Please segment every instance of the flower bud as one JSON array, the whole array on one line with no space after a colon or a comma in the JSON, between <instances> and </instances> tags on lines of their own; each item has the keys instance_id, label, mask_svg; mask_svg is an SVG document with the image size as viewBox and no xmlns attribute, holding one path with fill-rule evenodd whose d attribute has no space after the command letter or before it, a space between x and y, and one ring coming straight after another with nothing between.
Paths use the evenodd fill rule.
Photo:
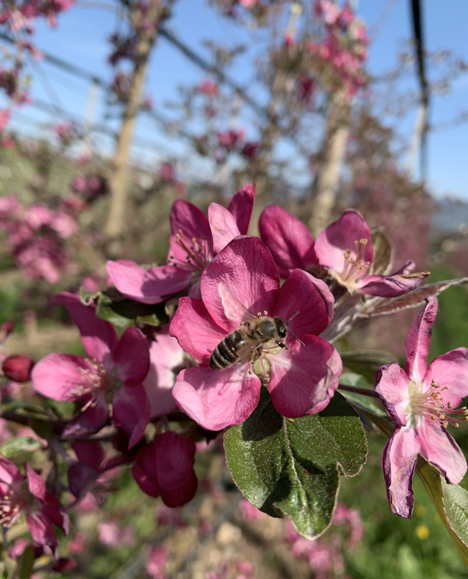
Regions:
<instances>
[{"instance_id":1,"label":"flower bud","mask_svg":"<svg viewBox=\"0 0 468 579\"><path fill-rule=\"evenodd\" d=\"M20 383L28 381L30 378L32 368L34 364L33 360L27 356L17 355L12 355L5 359L2 365L2 369L5 376L11 380Z\"/></svg>"}]
</instances>

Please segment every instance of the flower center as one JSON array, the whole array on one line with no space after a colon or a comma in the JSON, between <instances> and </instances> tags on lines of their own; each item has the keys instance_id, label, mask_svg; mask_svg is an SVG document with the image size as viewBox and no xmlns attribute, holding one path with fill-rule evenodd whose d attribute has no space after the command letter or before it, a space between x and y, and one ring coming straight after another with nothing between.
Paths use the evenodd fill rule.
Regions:
<instances>
[{"instance_id":1,"label":"flower center","mask_svg":"<svg viewBox=\"0 0 468 579\"><path fill-rule=\"evenodd\" d=\"M92 400L94 400L100 392L108 389L110 385L110 381L109 376L102 363L99 362L95 359L85 359L85 363L79 370L81 381L79 384L75 384L74 387L70 392L72 399L88 397Z\"/></svg>"},{"instance_id":2,"label":"flower center","mask_svg":"<svg viewBox=\"0 0 468 579\"><path fill-rule=\"evenodd\" d=\"M426 392L422 392L413 381L410 381L409 394L410 392L410 403L407 410L410 414L410 419L413 423L419 417L427 418L433 421L438 421L442 427L447 428L448 424L458 427L458 422L467 420L468 411L466 407L462 407L454 410L450 401L445 402L441 392L450 388L447 386L442 386L433 380L430 387Z\"/></svg>"},{"instance_id":3,"label":"flower center","mask_svg":"<svg viewBox=\"0 0 468 579\"><path fill-rule=\"evenodd\" d=\"M9 487L0 498L0 525L7 527L12 526L19 518L30 502L30 495L26 488L17 492L10 487Z\"/></svg>"},{"instance_id":4,"label":"flower center","mask_svg":"<svg viewBox=\"0 0 468 579\"><path fill-rule=\"evenodd\" d=\"M179 259L172 255L169 256L168 261L169 265L190 271L197 272L201 275L212 258L210 248L207 241L204 237L200 239L193 237L190 243L187 243L181 230L174 236L176 242L186 254L185 260Z\"/></svg>"},{"instance_id":5,"label":"flower center","mask_svg":"<svg viewBox=\"0 0 468 579\"><path fill-rule=\"evenodd\" d=\"M355 241L356 257L354 258L350 249L348 249L344 252L345 262L342 272L340 274L340 278L342 283L349 286L354 286L355 282L364 276L371 264L369 261L365 261L364 256L365 248L369 240L364 238L358 241Z\"/></svg>"}]
</instances>

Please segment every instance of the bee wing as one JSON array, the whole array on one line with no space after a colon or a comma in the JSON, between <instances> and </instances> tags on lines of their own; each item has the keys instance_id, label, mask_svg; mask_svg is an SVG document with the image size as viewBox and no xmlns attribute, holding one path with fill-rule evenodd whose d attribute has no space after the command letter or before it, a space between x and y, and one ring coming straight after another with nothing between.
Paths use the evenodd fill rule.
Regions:
<instances>
[{"instance_id":1,"label":"bee wing","mask_svg":"<svg viewBox=\"0 0 468 579\"><path fill-rule=\"evenodd\" d=\"M230 320L239 324L245 321L252 321L258 318L252 313L237 299L223 282L220 282L218 287L219 289L219 293L226 317Z\"/></svg>"}]
</instances>

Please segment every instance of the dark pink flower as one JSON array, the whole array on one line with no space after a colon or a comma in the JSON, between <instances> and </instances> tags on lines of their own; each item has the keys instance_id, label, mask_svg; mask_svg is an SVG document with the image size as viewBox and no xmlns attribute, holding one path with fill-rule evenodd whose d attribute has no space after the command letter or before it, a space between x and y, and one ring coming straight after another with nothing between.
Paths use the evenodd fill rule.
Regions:
<instances>
[{"instance_id":1,"label":"dark pink flower","mask_svg":"<svg viewBox=\"0 0 468 579\"><path fill-rule=\"evenodd\" d=\"M149 368L149 353L146 340L142 332L134 327L128 328L119 340L112 325L96 317L94 306L83 306L76 295L64 293L58 297L57 301L66 305L81 334L83 344L89 357L65 354L50 354L36 364L32 373L32 380L35 389L43 395L56 400L71 401L81 401L83 406L79 414L64 432L65 435L97 432L107 423L109 416L108 402L112 400L112 422L126 433L129 439L129 448L135 445L142 437L149 420L150 406L143 383Z\"/></svg>"},{"instance_id":2,"label":"dark pink flower","mask_svg":"<svg viewBox=\"0 0 468 579\"><path fill-rule=\"evenodd\" d=\"M467 470L466 458L447 430L448 423L458 427L458 420L466 420L467 408L457 408L463 398L468 395L468 348L459 348L437 357L427 366L431 330L437 313L438 304L436 297L430 297L414 322L409 332L406 344L407 361L405 371L395 361L380 368L375 377L376 389L396 427L383 452L382 466L387 487L387 493L391 509L394 514L407 518L411 517L413 509L412 481L419 453L442 472L448 483L455 484L460 482Z\"/></svg>"},{"instance_id":3,"label":"dark pink flower","mask_svg":"<svg viewBox=\"0 0 468 579\"><path fill-rule=\"evenodd\" d=\"M151 549L148 555L146 567L146 571L147 575L149 575L151 579L166 579L165 568L168 561L168 555L166 549L161 545L157 545Z\"/></svg>"},{"instance_id":4,"label":"dark pink flower","mask_svg":"<svg viewBox=\"0 0 468 579\"><path fill-rule=\"evenodd\" d=\"M197 479L193 469L195 450L195 443L190 439L170 431L161 434L157 434L152 442L146 445L138 451L132 469L133 476L142 491L148 495L155 498L160 496L165 504L170 507L179 507L190 501L195 494L197 486Z\"/></svg>"},{"instance_id":5,"label":"dark pink flower","mask_svg":"<svg viewBox=\"0 0 468 579\"><path fill-rule=\"evenodd\" d=\"M333 313L333 297L324 283L301 270L294 270L280 288L278 272L270 253L260 239L246 236L234 240L220 253L206 269L201 280L201 299L181 298L178 309L171 322L170 333L176 336L182 348L203 364L183 370L178 376L173 392L179 407L204 428L215 431L244 421L256 407L260 396L261 380L255 372L267 379L273 405L280 414L290 417L297 417L318 412L326 407L338 384L338 377L341 372L341 359L333 346L318 336L330 323ZM248 348L238 362L221 369L214 369L208 365L215 348L230 334L242 327L246 330L261 317L280 318L287 327L285 342L282 347L276 342L257 344L250 352Z\"/></svg>"},{"instance_id":6,"label":"dark pink flower","mask_svg":"<svg viewBox=\"0 0 468 579\"><path fill-rule=\"evenodd\" d=\"M220 250L233 238L246 233L252 211L255 189L253 185L246 185L236 194L227 209L215 203L209 206L208 217L192 203L184 200L176 200L171 211L170 220L172 233L167 265L144 269L133 263L124 264L113 261L108 261L107 270L112 281L119 291L127 297L143 303L159 303L190 286L190 296L199 297L199 283L201 275L207 265Z\"/></svg>"},{"instance_id":7,"label":"dark pink flower","mask_svg":"<svg viewBox=\"0 0 468 579\"><path fill-rule=\"evenodd\" d=\"M27 522L33 541L40 545L49 546L55 553L58 543L53 526L61 527L64 532L68 534L68 517L56 497L46 491L45 481L26 463L26 476L22 475L18 469L12 462L0 455L0 524L5 527L9 527L18 521L22 514L25 513Z\"/></svg>"}]
</instances>

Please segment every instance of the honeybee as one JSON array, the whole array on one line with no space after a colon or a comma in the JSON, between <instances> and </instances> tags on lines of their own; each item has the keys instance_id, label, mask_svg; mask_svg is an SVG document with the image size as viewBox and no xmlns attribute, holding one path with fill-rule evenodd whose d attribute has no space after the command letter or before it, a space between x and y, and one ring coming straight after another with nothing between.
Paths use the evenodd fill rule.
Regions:
<instances>
[{"instance_id":1,"label":"honeybee","mask_svg":"<svg viewBox=\"0 0 468 579\"><path fill-rule=\"evenodd\" d=\"M243 320L238 328L229 334L217 345L210 358L209 366L213 369L222 369L227 368L238 362L242 363L260 357L263 349L279 347L287 349L286 340L288 333L287 324L298 312L285 323L282 318L268 316L267 312L254 314L244 307L223 283L219 283L219 291L225 314L227 318L236 321L240 319ZM298 341L302 342L295 336Z\"/></svg>"},{"instance_id":2,"label":"honeybee","mask_svg":"<svg viewBox=\"0 0 468 579\"><path fill-rule=\"evenodd\" d=\"M262 347L273 347L278 346L282 348L286 347L285 341L288 332L284 321L280 317L275 318L268 316L260 316L251 321L243 322L241 326L236 330L227 335L216 347L211 356L209 366L214 369L222 369L230 366L237 362L244 362L250 359L253 354L260 354Z\"/></svg>"}]
</instances>

